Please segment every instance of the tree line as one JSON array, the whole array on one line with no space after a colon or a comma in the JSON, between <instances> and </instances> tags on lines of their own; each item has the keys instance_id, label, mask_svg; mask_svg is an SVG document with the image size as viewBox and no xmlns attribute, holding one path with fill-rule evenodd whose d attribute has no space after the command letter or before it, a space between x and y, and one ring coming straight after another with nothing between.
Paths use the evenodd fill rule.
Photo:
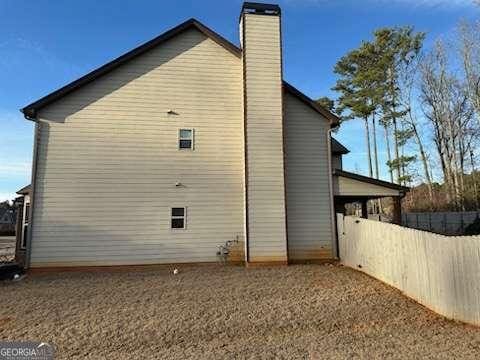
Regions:
<instances>
[{"instance_id":1,"label":"tree line","mask_svg":"<svg viewBox=\"0 0 480 360\"><path fill-rule=\"evenodd\" d=\"M361 42L359 47L350 51L337 62L334 69L338 80L333 88L339 95L336 101L324 97L316 100L322 105L337 113L343 121L358 120L364 123L368 176L380 178L378 143L383 140L386 152L389 181L422 189L417 196L427 197L428 201L422 198L423 210L463 210L479 208L480 174L477 169L480 128L480 23L463 22L458 27L454 36L448 40L438 39L429 49L425 49L426 33L417 32L411 26L376 29L371 40ZM415 196L416 192L412 191L410 197Z\"/></svg>"}]
</instances>

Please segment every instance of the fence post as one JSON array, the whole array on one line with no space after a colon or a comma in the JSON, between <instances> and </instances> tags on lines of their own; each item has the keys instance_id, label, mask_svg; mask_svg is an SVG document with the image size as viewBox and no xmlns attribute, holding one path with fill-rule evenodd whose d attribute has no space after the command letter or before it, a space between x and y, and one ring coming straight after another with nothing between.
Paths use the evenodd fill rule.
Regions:
<instances>
[{"instance_id":1,"label":"fence post","mask_svg":"<svg viewBox=\"0 0 480 360\"><path fill-rule=\"evenodd\" d=\"M463 212L460 212L460 220L461 226L460 224L461 231L461 235L465 234L464 233L464 221Z\"/></svg>"}]
</instances>

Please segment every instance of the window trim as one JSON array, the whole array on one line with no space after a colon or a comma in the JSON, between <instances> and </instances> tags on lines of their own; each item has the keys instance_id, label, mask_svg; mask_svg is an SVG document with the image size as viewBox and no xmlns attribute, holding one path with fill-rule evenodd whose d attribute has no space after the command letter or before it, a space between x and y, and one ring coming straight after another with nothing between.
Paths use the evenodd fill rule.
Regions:
<instances>
[{"instance_id":1,"label":"window trim","mask_svg":"<svg viewBox=\"0 0 480 360\"><path fill-rule=\"evenodd\" d=\"M192 128L179 128L178 133L178 137L177 146L178 150L183 151L193 151L195 148L195 130ZM189 148L182 148L180 145L181 140L190 140L191 142L191 147ZM186 130L191 132L191 138L189 138L181 137L181 133L183 129L184 132Z\"/></svg>"},{"instance_id":2,"label":"window trim","mask_svg":"<svg viewBox=\"0 0 480 360\"><path fill-rule=\"evenodd\" d=\"M170 229L173 231L177 231L186 230L187 228L187 207L185 206L175 206L170 208ZM176 219L183 219L183 227L181 228L174 228L173 225L173 220ZM173 213L173 209L178 209L180 208L184 210L184 212L183 216L174 216Z\"/></svg>"},{"instance_id":3,"label":"window trim","mask_svg":"<svg viewBox=\"0 0 480 360\"><path fill-rule=\"evenodd\" d=\"M25 202L22 210L23 214L22 223L22 235L20 243L20 247L21 251L26 249L26 236L28 229L29 225L30 211L30 202Z\"/></svg>"}]
</instances>

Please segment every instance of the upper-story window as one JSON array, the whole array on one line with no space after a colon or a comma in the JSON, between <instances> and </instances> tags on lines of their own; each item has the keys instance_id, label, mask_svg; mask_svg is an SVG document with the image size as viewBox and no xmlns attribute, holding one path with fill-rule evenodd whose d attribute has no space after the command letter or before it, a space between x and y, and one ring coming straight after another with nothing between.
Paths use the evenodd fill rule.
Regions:
<instances>
[{"instance_id":1,"label":"upper-story window","mask_svg":"<svg viewBox=\"0 0 480 360\"><path fill-rule=\"evenodd\" d=\"M180 129L179 132L179 149L182 150L193 150L194 148L194 130L192 129Z\"/></svg>"}]
</instances>

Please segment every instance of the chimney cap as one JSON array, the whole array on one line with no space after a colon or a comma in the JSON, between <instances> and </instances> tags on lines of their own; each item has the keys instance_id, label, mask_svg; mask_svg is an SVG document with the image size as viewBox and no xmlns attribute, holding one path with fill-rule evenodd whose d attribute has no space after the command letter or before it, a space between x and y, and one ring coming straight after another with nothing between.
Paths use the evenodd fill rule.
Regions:
<instances>
[{"instance_id":1,"label":"chimney cap","mask_svg":"<svg viewBox=\"0 0 480 360\"><path fill-rule=\"evenodd\" d=\"M280 7L278 5L274 4L259 3L253 2L244 2L243 6L242 7L242 13L251 13L255 14L272 15L280 15L281 11Z\"/></svg>"}]
</instances>

